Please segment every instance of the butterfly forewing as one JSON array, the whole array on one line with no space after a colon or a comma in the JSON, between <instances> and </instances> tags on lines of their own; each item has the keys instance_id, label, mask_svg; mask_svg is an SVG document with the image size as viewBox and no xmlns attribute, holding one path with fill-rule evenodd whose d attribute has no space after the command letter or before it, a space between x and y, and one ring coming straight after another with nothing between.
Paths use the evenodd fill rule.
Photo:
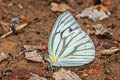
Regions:
<instances>
[{"instance_id":1,"label":"butterfly forewing","mask_svg":"<svg viewBox=\"0 0 120 80\"><path fill-rule=\"evenodd\" d=\"M55 61L53 65L58 66L78 66L86 64L90 62L94 59L95 55L95 48L93 43L90 37L83 31L82 30L79 25L75 20L72 15L68 12L65 12L59 16L54 26L50 35L49 42L49 47L48 45L49 51L49 55L50 59L53 54L56 59L56 63Z\"/></svg>"}]
</instances>

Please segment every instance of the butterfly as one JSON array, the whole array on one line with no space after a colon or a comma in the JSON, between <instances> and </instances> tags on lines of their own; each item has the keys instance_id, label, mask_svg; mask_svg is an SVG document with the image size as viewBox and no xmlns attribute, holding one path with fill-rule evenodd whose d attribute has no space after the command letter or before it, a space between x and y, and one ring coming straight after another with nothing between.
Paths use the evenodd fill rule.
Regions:
<instances>
[{"instance_id":1,"label":"butterfly","mask_svg":"<svg viewBox=\"0 0 120 80\"><path fill-rule=\"evenodd\" d=\"M79 66L90 63L90 62L94 60L95 56L95 47L90 37L81 29L79 24L76 21L70 12L66 11L67 12L64 12L60 15L56 21L56 23L54 25L49 38L48 47L49 56L44 58L46 59L44 60L47 60L51 65L58 66L58 67L61 66Z\"/></svg>"}]
</instances>

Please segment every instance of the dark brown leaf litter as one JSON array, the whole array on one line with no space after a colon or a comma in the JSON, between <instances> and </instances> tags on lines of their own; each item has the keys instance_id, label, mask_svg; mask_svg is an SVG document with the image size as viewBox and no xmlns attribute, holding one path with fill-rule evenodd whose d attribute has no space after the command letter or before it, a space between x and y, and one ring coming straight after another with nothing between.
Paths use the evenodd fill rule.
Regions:
<instances>
[{"instance_id":1,"label":"dark brown leaf litter","mask_svg":"<svg viewBox=\"0 0 120 80\"><path fill-rule=\"evenodd\" d=\"M38 45L42 43L47 45L50 32L53 26L53 24L58 16L58 13L56 12L51 11L51 5L49 5L53 2L57 2L55 3L60 4L64 3L68 5L73 10L68 10L74 15L75 15L81 12L86 8L92 6L91 1L89 0L69 0L71 1L65 0L56 0L58 1L52 0L48 0L50 1L44 0L1 0L0 5L1 6L2 6L0 10L0 23L3 22L10 24L11 18L16 17L20 19L20 23L22 21L23 23L29 21L29 16L32 20L33 19L38 16L39 20L33 22L25 28L19 32L20 33L16 36L14 35L10 35L10 36L3 39L0 39L0 52L9 53L11 53L13 57L8 60L2 61L2 63L0 63L0 71L7 70L12 70L12 74L15 78L19 78L28 79L30 76L29 72L34 69L35 73L41 77L46 77L53 80L52 76L54 72L45 70L45 68L49 65L46 63L35 63L30 61L26 61L23 56L16 58L16 57L20 52L23 47L23 45ZM79 68L81 67L72 67L72 69L68 68L70 67L64 67L68 70L70 69L71 71L76 73L78 75L84 80L120 80L119 73L120 75L120 54L119 52L107 57L102 59L98 56L100 51L106 49L110 49L113 47L119 48L120 40L120 27L119 29L120 23L119 15L120 7L120 0L111 0L111 4L106 6L110 11L111 12L111 16L105 20L93 22L91 20L87 19L77 19L78 23L80 24L82 29L87 33L88 27L85 27L87 26L82 24L85 23L91 27L93 25L100 24L104 25L105 29L109 27L112 31L112 38L108 38L101 36L97 36L93 34L91 35L90 36L94 42L96 47L96 57L95 59L92 63L88 64L92 66L93 67L82 69ZM106 70L108 73L107 69L107 67L110 71L109 75L104 73L105 71L103 63L107 64L106 65ZM41 54L44 55L48 55L48 51L46 48L45 50L41 50ZM0 32L1 36L4 32L0 24ZM21 72L18 70L22 67L30 70L21 70ZM56 72L60 69L55 67L54 68ZM28 18L24 19L26 18L23 16L28 16ZM20 75L24 73L26 75ZM11 75L10 79L13 78ZM8 80L8 79L9 78L5 79Z\"/></svg>"}]
</instances>

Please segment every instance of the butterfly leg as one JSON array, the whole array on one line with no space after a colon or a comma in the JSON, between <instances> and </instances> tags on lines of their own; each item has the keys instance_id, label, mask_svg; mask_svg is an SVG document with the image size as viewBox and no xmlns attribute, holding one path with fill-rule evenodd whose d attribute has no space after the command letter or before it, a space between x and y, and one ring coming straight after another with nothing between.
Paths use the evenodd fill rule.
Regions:
<instances>
[{"instance_id":1,"label":"butterfly leg","mask_svg":"<svg viewBox=\"0 0 120 80\"><path fill-rule=\"evenodd\" d=\"M48 65L50 66L47 66L46 70L49 71L51 71L51 69L54 73L54 70L52 66L53 65Z\"/></svg>"}]
</instances>

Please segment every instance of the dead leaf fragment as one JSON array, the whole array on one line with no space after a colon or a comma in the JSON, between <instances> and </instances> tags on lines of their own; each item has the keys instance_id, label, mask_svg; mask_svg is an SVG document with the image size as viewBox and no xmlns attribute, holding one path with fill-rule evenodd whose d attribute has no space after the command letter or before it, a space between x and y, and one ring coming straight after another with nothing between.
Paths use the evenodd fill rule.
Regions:
<instances>
[{"instance_id":1,"label":"dead leaf fragment","mask_svg":"<svg viewBox=\"0 0 120 80\"><path fill-rule=\"evenodd\" d=\"M106 18L110 18L109 17L111 14L107 8L101 5L96 5L98 6L94 6L87 8L86 8L79 14L75 16L79 18L84 17L89 17L87 18L94 20L92 21L102 20Z\"/></svg>"},{"instance_id":2,"label":"dead leaf fragment","mask_svg":"<svg viewBox=\"0 0 120 80\"><path fill-rule=\"evenodd\" d=\"M25 52L25 58L28 60L36 62L43 62L43 57L40 55L41 54L36 51L38 50L36 50L29 52Z\"/></svg>"},{"instance_id":3,"label":"dead leaf fragment","mask_svg":"<svg viewBox=\"0 0 120 80\"><path fill-rule=\"evenodd\" d=\"M6 32L10 31L9 25L11 24L7 23L1 21L0 24L1 26L4 30Z\"/></svg>"},{"instance_id":4,"label":"dead leaf fragment","mask_svg":"<svg viewBox=\"0 0 120 80\"><path fill-rule=\"evenodd\" d=\"M22 4L18 4L17 6L21 9L23 8Z\"/></svg>"},{"instance_id":5,"label":"dead leaf fragment","mask_svg":"<svg viewBox=\"0 0 120 80\"><path fill-rule=\"evenodd\" d=\"M62 12L68 10L70 7L66 4L65 3L59 4L55 3L51 3L51 10L53 11L57 11Z\"/></svg>"},{"instance_id":6,"label":"dead leaf fragment","mask_svg":"<svg viewBox=\"0 0 120 80\"><path fill-rule=\"evenodd\" d=\"M120 49L118 48L112 48L110 49L105 49L100 51L101 55L111 55L119 51L120 51Z\"/></svg>"},{"instance_id":7,"label":"dead leaf fragment","mask_svg":"<svg viewBox=\"0 0 120 80\"><path fill-rule=\"evenodd\" d=\"M3 53L2 51L0 54L0 62L8 58L7 54Z\"/></svg>"},{"instance_id":8,"label":"dead leaf fragment","mask_svg":"<svg viewBox=\"0 0 120 80\"><path fill-rule=\"evenodd\" d=\"M72 72L69 70L67 71L63 69L60 69L57 73L56 71L53 75L53 78L55 78L55 80L83 80L81 79L80 79L78 75L73 72Z\"/></svg>"},{"instance_id":9,"label":"dead leaf fragment","mask_svg":"<svg viewBox=\"0 0 120 80\"><path fill-rule=\"evenodd\" d=\"M39 44L41 45L24 45L24 48L27 50L38 50L39 49L40 50L47 49L46 45L45 45Z\"/></svg>"},{"instance_id":10,"label":"dead leaf fragment","mask_svg":"<svg viewBox=\"0 0 120 80\"><path fill-rule=\"evenodd\" d=\"M32 74L32 78L31 76L28 80L48 80L46 78L40 77L36 74Z\"/></svg>"},{"instance_id":11,"label":"dead leaf fragment","mask_svg":"<svg viewBox=\"0 0 120 80\"><path fill-rule=\"evenodd\" d=\"M105 28L102 24L99 24L91 26L95 29L95 35L101 35L109 37L112 36L112 32L111 29Z\"/></svg>"},{"instance_id":12,"label":"dead leaf fragment","mask_svg":"<svg viewBox=\"0 0 120 80\"><path fill-rule=\"evenodd\" d=\"M0 9L4 14L8 14L8 12L5 8L4 6L0 5Z\"/></svg>"}]
</instances>

